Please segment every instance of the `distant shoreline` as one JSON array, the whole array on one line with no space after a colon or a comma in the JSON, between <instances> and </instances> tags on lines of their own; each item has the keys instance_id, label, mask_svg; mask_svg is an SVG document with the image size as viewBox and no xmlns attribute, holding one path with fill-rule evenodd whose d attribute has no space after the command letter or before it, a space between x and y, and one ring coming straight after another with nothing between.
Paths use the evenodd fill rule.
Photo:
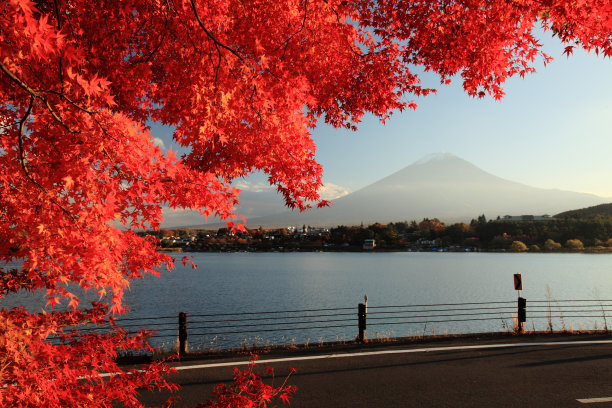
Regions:
<instances>
[{"instance_id":1,"label":"distant shoreline","mask_svg":"<svg viewBox=\"0 0 612 408\"><path fill-rule=\"evenodd\" d=\"M185 252L183 250L183 248L160 248L162 247L155 249L159 252L179 253ZM205 251L189 251L192 252L207 252Z\"/></svg>"},{"instance_id":2,"label":"distant shoreline","mask_svg":"<svg viewBox=\"0 0 612 408\"><path fill-rule=\"evenodd\" d=\"M187 229L146 231L141 235L157 239L161 248L182 248L184 252L319 252L481 252L556 253L560 252L603 253L612 253L612 213L578 218L531 220L525 215L519 220L510 219L488 220L483 214L469 224L461 223L446 225L437 218L411 222L405 221L386 224L378 223L367 226L340 226L329 229L303 225L269 230L261 228L255 229L237 229L221 228L216 231Z\"/></svg>"},{"instance_id":3,"label":"distant shoreline","mask_svg":"<svg viewBox=\"0 0 612 408\"><path fill-rule=\"evenodd\" d=\"M365 250L356 247L354 248L332 249L293 248L283 248L266 250L256 249L239 249L233 248L210 250L187 250L183 251L182 248L174 248L177 250L172 251L173 248L163 248L158 249L159 252L178 253L323 253L321 252L330 253L495 253L518 254L570 254L574 253L591 254L612 254L612 248L586 248L582 250L533 251L528 251L518 252L512 251L479 249L469 250L431 250L425 249L421 250L405 249L383 249Z\"/></svg>"}]
</instances>

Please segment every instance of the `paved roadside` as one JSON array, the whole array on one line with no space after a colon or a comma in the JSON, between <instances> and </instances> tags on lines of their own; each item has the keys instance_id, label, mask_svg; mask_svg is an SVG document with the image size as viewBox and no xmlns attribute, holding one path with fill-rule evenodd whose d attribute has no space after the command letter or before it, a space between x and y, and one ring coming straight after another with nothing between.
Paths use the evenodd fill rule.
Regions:
<instances>
[{"instance_id":1,"label":"paved roadside","mask_svg":"<svg viewBox=\"0 0 612 408\"><path fill-rule=\"evenodd\" d=\"M529 407L612 407L612 336L526 336L522 337L492 337L469 339L449 339L427 343L344 347L336 350L288 352L260 356L262 360L275 369L278 382L286 375L288 366L298 369L289 382L298 386L298 391L292 401L291 407ZM215 383L231 381L232 366L246 360L243 356L179 362L181 369L172 379L181 385L182 406L192 406L207 399ZM148 405L160 404L169 395L164 393L143 393L142 400Z\"/></svg>"}]
</instances>

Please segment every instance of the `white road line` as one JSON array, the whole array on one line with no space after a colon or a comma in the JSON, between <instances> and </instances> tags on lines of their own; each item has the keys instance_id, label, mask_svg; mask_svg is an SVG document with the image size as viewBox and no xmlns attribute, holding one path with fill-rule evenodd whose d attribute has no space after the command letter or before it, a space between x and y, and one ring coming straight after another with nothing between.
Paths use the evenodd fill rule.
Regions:
<instances>
[{"instance_id":1,"label":"white road line","mask_svg":"<svg viewBox=\"0 0 612 408\"><path fill-rule=\"evenodd\" d=\"M612 402L612 397L605 397L601 398L591 398L581 399L577 399L578 402L585 404L593 403L597 403Z\"/></svg>"},{"instance_id":2,"label":"white road line","mask_svg":"<svg viewBox=\"0 0 612 408\"><path fill-rule=\"evenodd\" d=\"M491 344L463 346L432 347L424 348L402 349L371 351L350 353L342 353L306 356L256 360L258 364L268 364L284 362L292 362L312 360L344 358L396 354L403 354L433 352L487 349L510 348L548 346L571 345L600 344L612 344L612 340L597 340L591 341L586 340L582 341L561 341L522 343ZM248 365L250 361L246 360L244 361L232 361L228 362L177 366L173 367L178 371L225 367L232 367L244 365ZM115 373L100 373L99 377L109 377L115 375Z\"/></svg>"},{"instance_id":3,"label":"white road line","mask_svg":"<svg viewBox=\"0 0 612 408\"><path fill-rule=\"evenodd\" d=\"M257 360L257 364L268 364L282 362L302 361L311 360L342 358L368 356L395 354L402 354L447 351L486 349L509 348L545 346L592 344L612 344L612 340L603 340L589 341L586 340L582 341L539 342L529 343L490 344L484 345L459 346L437 347L407 349L385 350L361 352L318 355ZM197 369L214 368L232 366L247 365L250 361L234 361L230 362L179 366L174 367L179 371Z\"/></svg>"}]
</instances>

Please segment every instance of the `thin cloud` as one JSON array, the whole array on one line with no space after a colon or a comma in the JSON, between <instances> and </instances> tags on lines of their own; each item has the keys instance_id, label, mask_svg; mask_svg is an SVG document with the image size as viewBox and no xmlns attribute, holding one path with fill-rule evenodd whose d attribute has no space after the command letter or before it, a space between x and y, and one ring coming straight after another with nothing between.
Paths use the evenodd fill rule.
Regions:
<instances>
[{"instance_id":1,"label":"thin cloud","mask_svg":"<svg viewBox=\"0 0 612 408\"><path fill-rule=\"evenodd\" d=\"M166 149L165 145L162 139L158 137L154 137L154 145L158 146L159 147L163 150L167 150Z\"/></svg>"},{"instance_id":2,"label":"thin cloud","mask_svg":"<svg viewBox=\"0 0 612 408\"><path fill-rule=\"evenodd\" d=\"M255 183L244 180L238 180L233 183L233 186L243 191L259 192L272 191L274 190L274 187L266 183L262 182Z\"/></svg>"},{"instance_id":3,"label":"thin cloud","mask_svg":"<svg viewBox=\"0 0 612 408\"><path fill-rule=\"evenodd\" d=\"M342 186L330 182L324 183L323 187L318 191L322 199L331 200L342 197L351 193L350 190ZM264 182L250 182L246 180L236 180L233 185L237 188L243 191L258 192L269 192L275 191L274 187Z\"/></svg>"},{"instance_id":4,"label":"thin cloud","mask_svg":"<svg viewBox=\"0 0 612 408\"><path fill-rule=\"evenodd\" d=\"M351 193L349 189L333 183L327 183L324 184L322 188L319 191L321 198L327 200L333 200L347 195Z\"/></svg>"}]
</instances>

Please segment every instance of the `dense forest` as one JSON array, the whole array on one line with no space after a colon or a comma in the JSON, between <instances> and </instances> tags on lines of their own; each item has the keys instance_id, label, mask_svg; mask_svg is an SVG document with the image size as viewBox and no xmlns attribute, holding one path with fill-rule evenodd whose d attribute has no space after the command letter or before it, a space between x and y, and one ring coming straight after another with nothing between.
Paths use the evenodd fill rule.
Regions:
<instances>
[{"instance_id":1,"label":"dense forest","mask_svg":"<svg viewBox=\"0 0 612 408\"><path fill-rule=\"evenodd\" d=\"M339 226L329 229L306 226L291 228L269 229L247 229L242 232L222 228L218 230L163 230L148 234L156 235L161 241L161 246L167 248L181 248L186 251L242 250L263 251L277 250L288 251L299 250L362 251L366 240L374 240L375 245L370 249L378 251L404 251L408 250L425 251L512 251L516 252L561 251L578 251L605 252L612 251L612 215L606 214L578 215L549 218L545 220L513 220L503 219L487 220L484 214L468 223L455 223L447 225L436 218L417 221L405 221L386 224L375 223L367 226Z\"/></svg>"},{"instance_id":2,"label":"dense forest","mask_svg":"<svg viewBox=\"0 0 612 408\"><path fill-rule=\"evenodd\" d=\"M592 216L555 218L537 221L511 220L486 220L484 215L472 220L470 224L458 223L447 225L437 219L425 219L420 222L401 222L384 225L376 224L366 227L347 227L341 226L330 230L332 243L348 242L352 245L358 245L366 239L375 239L377 248L384 249L416 248L421 249L433 248L440 249L462 249L530 251L581 250L588 247L594 250L606 250L612 246L612 215L597 214Z\"/></svg>"},{"instance_id":3,"label":"dense forest","mask_svg":"<svg viewBox=\"0 0 612 408\"><path fill-rule=\"evenodd\" d=\"M562 213L556 215L555 218L580 217L585 217L597 215L612 215L612 203L607 204L602 204L595 206L574 210L566 211Z\"/></svg>"}]
</instances>

